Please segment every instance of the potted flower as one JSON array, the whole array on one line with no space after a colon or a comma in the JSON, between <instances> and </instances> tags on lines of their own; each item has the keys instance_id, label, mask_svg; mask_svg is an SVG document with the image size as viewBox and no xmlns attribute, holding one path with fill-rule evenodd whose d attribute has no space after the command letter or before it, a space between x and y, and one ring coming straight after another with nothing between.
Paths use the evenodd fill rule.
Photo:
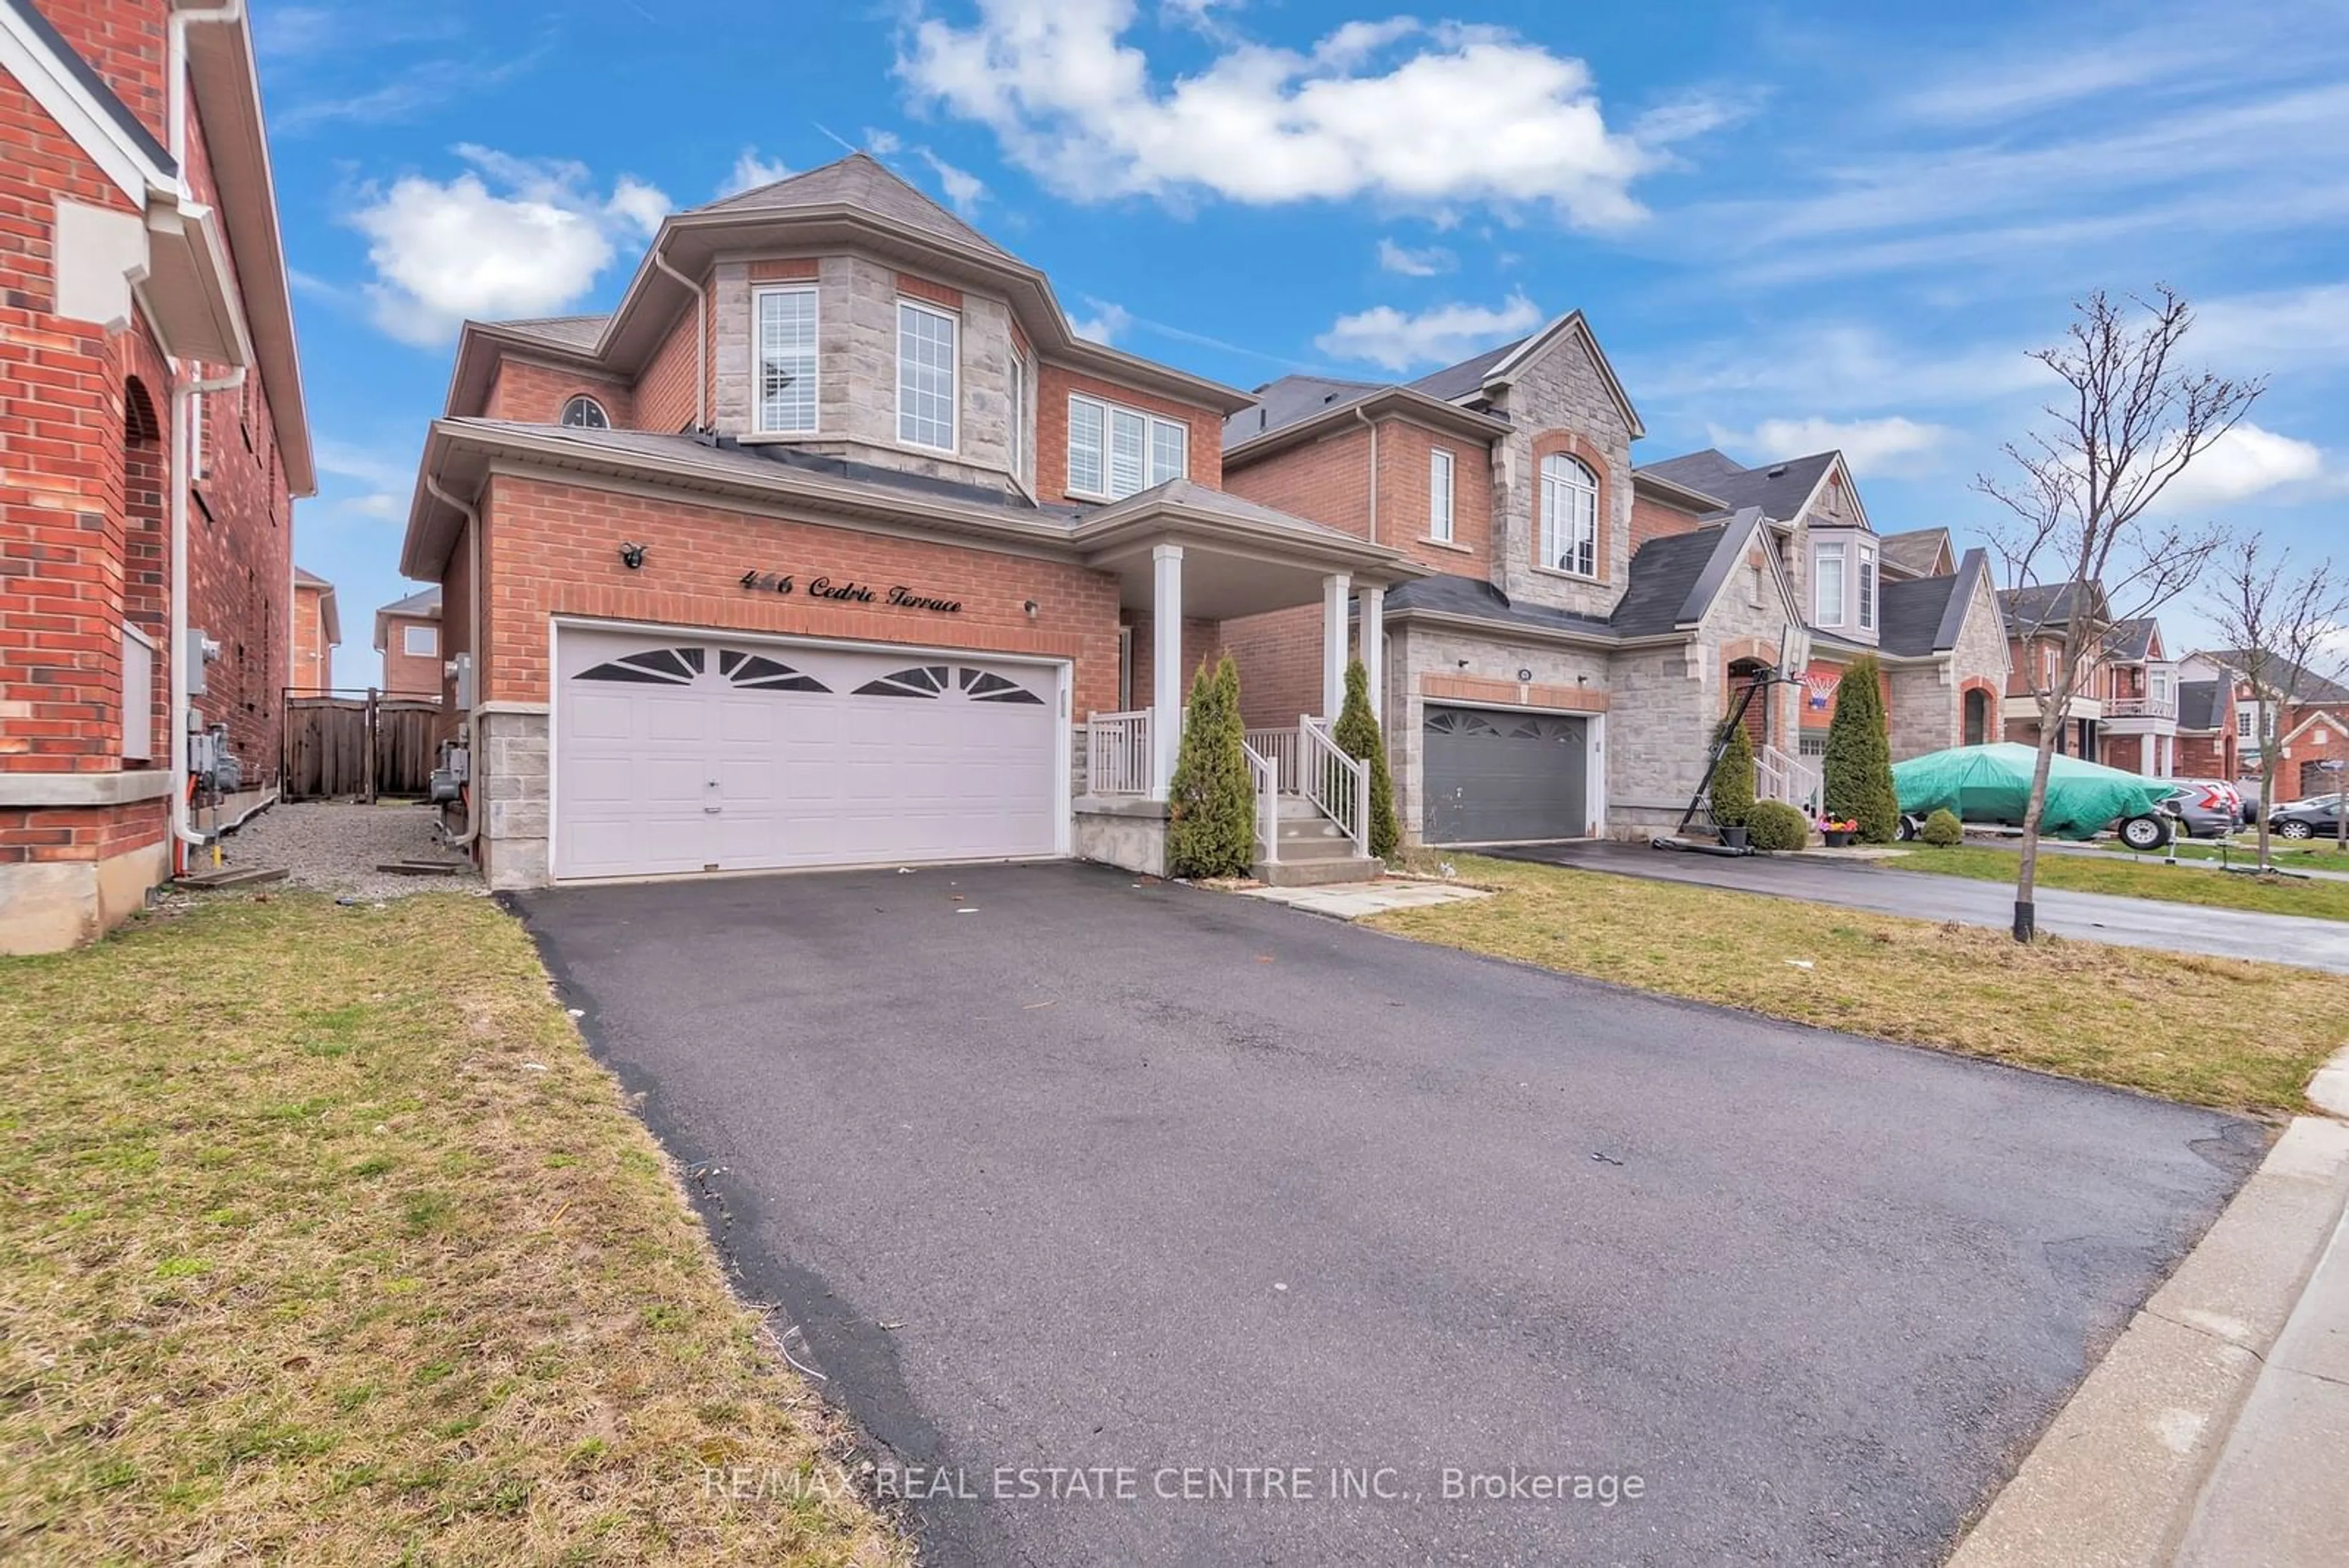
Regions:
<instances>
[{"instance_id":1,"label":"potted flower","mask_svg":"<svg viewBox=\"0 0 2349 1568\"><path fill-rule=\"evenodd\" d=\"M1857 836L1859 825L1855 818L1825 818L1819 825L1826 847L1838 848L1849 846Z\"/></svg>"}]
</instances>

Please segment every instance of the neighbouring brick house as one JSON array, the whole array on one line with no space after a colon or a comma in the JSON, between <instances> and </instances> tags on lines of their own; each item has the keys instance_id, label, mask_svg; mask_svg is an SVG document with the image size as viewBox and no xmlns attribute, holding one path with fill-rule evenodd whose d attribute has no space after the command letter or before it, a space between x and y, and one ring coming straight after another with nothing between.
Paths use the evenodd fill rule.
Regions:
<instances>
[{"instance_id":1,"label":"neighbouring brick house","mask_svg":"<svg viewBox=\"0 0 2349 1568\"><path fill-rule=\"evenodd\" d=\"M340 642L339 613L333 584L298 566L295 567L292 663L288 687L295 693L315 693L330 690L333 683L333 650Z\"/></svg>"},{"instance_id":2,"label":"neighbouring brick house","mask_svg":"<svg viewBox=\"0 0 2349 1568\"><path fill-rule=\"evenodd\" d=\"M445 662L441 650L441 588L434 585L384 607L376 611L373 646L380 657L380 690L391 696L441 701L446 681Z\"/></svg>"},{"instance_id":3,"label":"neighbouring brick house","mask_svg":"<svg viewBox=\"0 0 2349 1568\"><path fill-rule=\"evenodd\" d=\"M2005 673L2003 644L1981 553L1951 563L1945 540L1898 569L1884 562L1838 453L1747 468L1714 451L1634 468L1640 420L1581 315L1573 312L1533 335L1403 385L1294 376L1269 384L1226 423L1225 481L1232 490L1403 552L1428 575L1384 597L1383 710L1406 835L1432 844L1652 831L1676 824L1702 777L1715 725L1756 674L1791 657L1805 681L1773 683L1747 710L1767 794L1812 803L1817 771L1802 759L1823 736L1842 669L1863 649L1881 657L1898 755L1959 743L1967 703L1985 716ZM1276 725L1312 698L1319 618L1292 610L1229 626L1252 725Z\"/></svg>"},{"instance_id":4,"label":"neighbouring brick house","mask_svg":"<svg viewBox=\"0 0 2349 1568\"><path fill-rule=\"evenodd\" d=\"M2225 708L2198 691L2189 706L2184 686L2196 673L2169 657L2155 618L2113 618L2101 586L2090 585L2083 629L2094 640L2055 742L2057 752L2152 777L2233 777L2206 771L2211 758L2210 735L2197 727ZM2035 745L2039 735L2039 694L2052 687L2071 628L2076 594L2073 584L2057 584L2003 590L1998 595L2014 663L2003 706L2005 739Z\"/></svg>"},{"instance_id":5,"label":"neighbouring brick house","mask_svg":"<svg viewBox=\"0 0 2349 1568\"><path fill-rule=\"evenodd\" d=\"M95 936L136 909L192 837L182 805L187 722L220 731L243 766L243 789L229 807L262 798L274 774L295 639L291 498L312 492L311 462L249 25L232 7L176 16L165 0L0 0L0 950L48 950Z\"/></svg>"},{"instance_id":6,"label":"neighbouring brick house","mask_svg":"<svg viewBox=\"0 0 2349 1568\"><path fill-rule=\"evenodd\" d=\"M1225 492L1220 433L1247 394L1074 336L1045 276L863 155L667 218L611 316L465 325L444 415L428 431L401 569L440 589L440 639L465 797L452 827L500 887L588 878L1081 854L1149 870L1163 867L1165 802L1189 675L1237 620L1289 607L1323 606L1323 691L1336 687L1350 605L1423 573L1406 554ZM1267 836L1319 854L1332 836L1292 760ZM1358 876L1352 827L1327 864Z\"/></svg>"},{"instance_id":7,"label":"neighbouring brick house","mask_svg":"<svg viewBox=\"0 0 2349 1568\"><path fill-rule=\"evenodd\" d=\"M2349 687L2327 676L2279 660L2267 661L2265 720L2279 749L2276 786L2282 798L2299 798L2340 790L2349 777ZM2228 736L2233 742L2236 769L2220 776L2256 782L2262 771L2263 741L2259 730L2262 706L2247 670L2251 662L2239 649L2191 652L2181 666L2187 678L2220 686L2226 692Z\"/></svg>"},{"instance_id":8,"label":"neighbouring brick house","mask_svg":"<svg viewBox=\"0 0 2349 1568\"><path fill-rule=\"evenodd\" d=\"M2181 667L2176 744L2176 774L2177 777L2239 781L2242 776L2234 701L2235 682L2219 676L2194 679L2191 658Z\"/></svg>"}]
</instances>

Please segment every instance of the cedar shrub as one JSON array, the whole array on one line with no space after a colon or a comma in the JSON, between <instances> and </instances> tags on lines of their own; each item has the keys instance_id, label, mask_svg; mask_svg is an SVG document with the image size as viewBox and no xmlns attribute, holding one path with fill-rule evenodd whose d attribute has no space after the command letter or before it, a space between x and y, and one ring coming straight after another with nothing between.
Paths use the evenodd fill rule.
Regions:
<instances>
[{"instance_id":1,"label":"cedar shrub","mask_svg":"<svg viewBox=\"0 0 2349 1568\"><path fill-rule=\"evenodd\" d=\"M1825 812L1827 818L1856 820L1861 841L1874 844L1891 843L1897 836L1899 812L1891 774L1888 729L1877 658L1864 654L1848 667L1839 683L1823 763Z\"/></svg>"},{"instance_id":2,"label":"cedar shrub","mask_svg":"<svg viewBox=\"0 0 2349 1568\"><path fill-rule=\"evenodd\" d=\"M1715 822L1725 828L1746 825L1756 804L1756 779L1754 753L1745 727L1741 722L1732 727L1710 788L1711 812Z\"/></svg>"},{"instance_id":3,"label":"cedar shrub","mask_svg":"<svg viewBox=\"0 0 2349 1568\"><path fill-rule=\"evenodd\" d=\"M1350 660L1345 676L1345 696L1339 718L1330 738L1350 756L1368 762L1370 769L1369 853L1381 859L1392 859L1399 844L1399 826L1395 812L1392 777L1381 727L1368 702L1366 669L1360 658Z\"/></svg>"},{"instance_id":4,"label":"cedar shrub","mask_svg":"<svg viewBox=\"0 0 2349 1568\"><path fill-rule=\"evenodd\" d=\"M1167 856L1169 876L1185 877L1244 877L1251 869L1255 853L1255 799L1247 760L1236 663L1227 651L1212 671L1204 661L1195 679L1170 789Z\"/></svg>"}]
</instances>

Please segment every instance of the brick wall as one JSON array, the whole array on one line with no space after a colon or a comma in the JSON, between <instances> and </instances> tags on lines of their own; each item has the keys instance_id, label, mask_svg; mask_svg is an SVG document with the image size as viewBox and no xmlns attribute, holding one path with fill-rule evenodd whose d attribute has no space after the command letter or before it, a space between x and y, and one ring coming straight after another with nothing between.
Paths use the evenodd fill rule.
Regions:
<instances>
[{"instance_id":1,"label":"brick wall","mask_svg":"<svg viewBox=\"0 0 2349 1568\"><path fill-rule=\"evenodd\" d=\"M1036 483L1040 501L1067 500L1068 399L1074 392L1186 422L1189 435L1187 460L1189 480L1209 488L1224 488L1221 441L1222 416L1213 410L1188 404L1114 384L1046 360L1037 367L1036 413Z\"/></svg>"},{"instance_id":2,"label":"brick wall","mask_svg":"<svg viewBox=\"0 0 2349 1568\"><path fill-rule=\"evenodd\" d=\"M492 480L482 505L487 547L487 700L538 703L548 701L548 618L557 614L1063 658L1074 663L1074 713L1116 707L1118 584L1114 577L1081 567L975 548L890 537L708 506L605 492L550 478L499 475ZM965 607L953 616L811 600L804 587L816 576L956 597ZM788 597L744 589L739 579L750 569L792 574L802 591ZM642 571L626 571L612 545L624 537L650 546Z\"/></svg>"},{"instance_id":3,"label":"brick wall","mask_svg":"<svg viewBox=\"0 0 2349 1568\"><path fill-rule=\"evenodd\" d=\"M1225 487L1235 494L1360 537L1368 537L1371 431L1356 425L1237 469L1226 478ZM1422 479L1421 519L1423 524L1425 481Z\"/></svg>"},{"instance_id":4,"label":"brick wall","mask_svg":"<svg viewBox=\"0 0 2349 1568\"><path fill-rule=\"evenodd\" d=\"M501 358L482 410L484 417L551 425L559 422L564 404L575 395L593 397L605 410L612 428L639 429L633 394L625 381L535 360L507 356Z\"/></svg>"},{"instance_id":5,"label":"brick wall","mask_svg":"<svg viewBox=\"0 0 2349 1568\"><path fill-rule=\"evenodd\" d=\"M1132 701L1136 710L1154 706L1155 639L1154 619L1148 612L1130 613ZM1193 679L1203 663L1210 663L1218 659L1225 647L1221 624L1212 620L1185 618L1182 640L1181 691L1187 701Z\"/></svg>"},{"instance_id":6,"label":"brick wall","mask_svg":"<svg viewBox=\"0 0 2349 1568\"><path fill-rule=\"evenodd\" d=\"M289 684L297 691L325 690L331 685L331 650L326 640L323 610L323 589L298 584L295 591L294 644Z\"/></svg>"},{"instance_id":7,"label":"brick wall","mask_svg":"<svg viewBox=\"0 0 2349 1568\"><path fill-rule=\"evenodd\" d=\"M170 6L162 0L34 0L35 7L159 140L165 141L167 21Z\"/></svg>"},{"instance_id":8,"label":"brick wall","mask_svg":"<svg viewBox=\"0 0 2349 1568\"><path fill-rule=\"evenodd\" d=\"M388 617L382 659L381 689L395 695L439 700L443 693L445 663L440 621L431 618ZM407 635L409 628L429 628L432 633L432 651L428 654L412 654L407 651Z\"/></svg>"},{"instance_id":9,"label":"brick wall","mask_svg":"<svg viewBox=\"0 0 2349 1568\"><path fill-rule=\"evenodd\" d=\"M1631 503L1630 546L1632 556L1649 540L1692 532L1699 526L1699 514L1638 493L1635 488Z\"/></svg>"},{"instance_id":10,"label":"brick wall","mask_svg":"<svg viewBox=\"0 0 2349 1568\"><path fill-rule=\"evenodd\" d=\"M697 354L697 314L689 303L639 377L632 393L635 428L670 434L691 427L696 416L695 383L697 366L707 363Z\"/></svg>"}]
</instances>

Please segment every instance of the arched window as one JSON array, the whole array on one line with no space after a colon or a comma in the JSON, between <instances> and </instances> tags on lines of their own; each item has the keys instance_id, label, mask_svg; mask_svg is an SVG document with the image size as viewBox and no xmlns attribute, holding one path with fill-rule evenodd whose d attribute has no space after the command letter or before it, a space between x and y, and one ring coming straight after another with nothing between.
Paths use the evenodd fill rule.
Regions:
<instances>
[{"instance_id":1,"label":"arched window","mask_svg":"<svg viewBox=\"0 0 2349 1568\"><path fill-rule=\"evenodd\" d=\"M1591 471L1578 460L1562 452L1543 457L1540 466L1540 514L1541 562L1545 566L1586 576L1596 576L1598 482Z\"/></svg>"},{"instance_id":2,"label":"arched window","mask_svg":"<svg viewBox=\"0 0 2349 1568\"><path fill-rule=\"evenodd\" d=\"M1986 743L1989 738L1989 697L1982 689L1976 687L1966 691L1963 701L1963 744L1977 745Z\"/></svg>"},{"instance_id":3,"label":"arched window","mask_svg":"<svg viewBox=\"0 0 2349 1568\"><path fill-rule=\"evenodd\" d=\"M566 427L599 430L609 428L609 420L605 409L593 398L584 395L571 397L564 406L560 423Z\"/></svg>"}]
</instances>

